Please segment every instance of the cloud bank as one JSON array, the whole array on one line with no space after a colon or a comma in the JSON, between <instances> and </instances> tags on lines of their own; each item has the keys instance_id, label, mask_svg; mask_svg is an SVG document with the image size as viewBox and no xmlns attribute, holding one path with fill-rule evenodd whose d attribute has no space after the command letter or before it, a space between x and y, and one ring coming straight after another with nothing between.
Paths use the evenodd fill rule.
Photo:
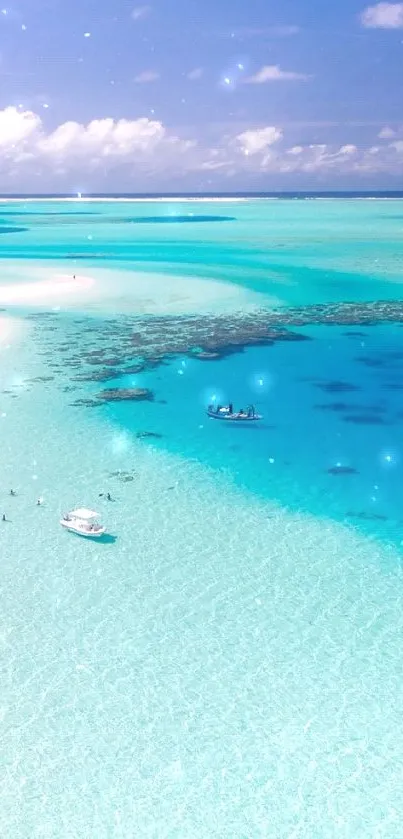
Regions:
<instances>
[{"instance_id":1,"label":"cloud bank","mask_svg":"<svg viewBox=\"0 0 403 839\"><path fill-rule=\"evenodd\" d=\"M49 182L63 190L84 183L87 190L101 190L106 176L111 181L122 172L125 183L135 189L136 179L153 180L154 188L165 179L185 177L191 174L225 178L233 177L303 173L320 176L333 173L358 175L387 174L399 176L403 175L403 134L386 128L379 132L374 145L362 148L346 140L344 144L320 143L294 144L281 126L267 125L247 128L232 134L218 135L210 145L170 130L161 121L145 117L115 120L111 118L96 119L86 124L69 121L47 131L41 116L32 111L22 111L12 106L0 111L0 191L23 191L38 185L46 192Z\"/></svg>"}]
</instances>

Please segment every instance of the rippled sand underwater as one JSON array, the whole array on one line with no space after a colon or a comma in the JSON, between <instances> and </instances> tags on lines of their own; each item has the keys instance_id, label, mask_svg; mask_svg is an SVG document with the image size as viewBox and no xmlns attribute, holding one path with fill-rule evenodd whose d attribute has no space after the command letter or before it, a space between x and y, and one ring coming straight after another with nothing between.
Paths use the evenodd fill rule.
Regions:
<instances>
[{"instance_id":1,"label":"rippled sand underwater","mask_svg":"<svg viewBox=\"0 0 403 839\"><path fill-rule=\"evenodd\" d=\"M330 518L319 518L242 488L229 460L220 464L171 450L169 442L137 439L134 430L150 430L146 422L164 413L157 377L169 383L171 372L162 365L147 374L156 389L154 403L131 403L141 420L131 427L112 406L73 406L77 397L108 387L109 383L73 381L88 365L65 366L59 345L70 342L65 358L80 354L80 343L72 347L72 326L82 315L63 310L42 318L45 302L24 307L22 300L6 308L23 318L23 325L0 343L1 497L7 522L0 522L2 567L1 630L3 683L1 717L4 768L0 810L0 833L14 837L249 837L400 837L403 805L399 769L403 757L401 660L403 587L400 550L388 540L372 539ZM75 538L58 527L60 514L81 503L98 509L113 538L101 545ZM90 322L82 311L83 342L106 343L100 334L104 312ZM222 361L198 361L210 366L220 384ZM297 369L300 344L287 347ZM225 361L246 375L235 354ZM200 426L204 422L201 393Z\"/></svg>"}]
</instances>

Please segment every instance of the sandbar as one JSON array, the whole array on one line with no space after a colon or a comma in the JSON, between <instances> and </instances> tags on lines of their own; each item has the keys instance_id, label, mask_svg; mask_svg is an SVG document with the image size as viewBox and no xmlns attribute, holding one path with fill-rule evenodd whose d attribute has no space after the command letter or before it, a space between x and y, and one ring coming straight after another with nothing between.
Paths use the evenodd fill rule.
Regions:
<instances>
[{"instance_id":1,"label":"sandbar","mask_svg":"<svg viewBox=\"0 0 403 839\"><path fill-rule=\"evenodd\" d=\"M143 315L177 315L211 313L215 312L226 313L255 311L265 306L278 307L283 302L276 297L270 298L257 292L247 290L240 286L218 280L143 271L102 269L89 267L86 275L60 274L54 273L54 266L20 266L15 262L8 265L8 281L0 286L0 305L46 307L79 310L91 313Z\"/></svg>"},{"instance_id":2,"label":"sandbar","mask_svg":"<svg viewBox=\"0 0 403 839\"><path fill-rule=\"evenodd\" d=\"M83 294L88 294L95 284L95 282L92 278L83 276L59 275L49 279L31 282L13 283L4 285L0 285L0 305L12 305L49 304L53 302L60 302L65 301L74 296L80 298Z\"/></svg>"}]
</instances>

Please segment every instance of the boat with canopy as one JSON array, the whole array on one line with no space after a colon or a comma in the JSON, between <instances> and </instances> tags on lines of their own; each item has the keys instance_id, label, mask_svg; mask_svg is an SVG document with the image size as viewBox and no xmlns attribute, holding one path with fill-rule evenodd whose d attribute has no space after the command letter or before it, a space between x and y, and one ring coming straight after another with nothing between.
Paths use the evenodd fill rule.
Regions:
<instances>
[{"instance_id":1,"label":"boat with canopy","mask_svg":"<svg viewBox=\"0 0 403 839\"><path fill-rule=\"evenodd\" d=\"M64 515L60 522L61 526L78 535L88 538L98 538L105 534L106 528L99 524L98 520L98 515L96 512L86 508L79 508Z\"/></svg>"}]
</instances>

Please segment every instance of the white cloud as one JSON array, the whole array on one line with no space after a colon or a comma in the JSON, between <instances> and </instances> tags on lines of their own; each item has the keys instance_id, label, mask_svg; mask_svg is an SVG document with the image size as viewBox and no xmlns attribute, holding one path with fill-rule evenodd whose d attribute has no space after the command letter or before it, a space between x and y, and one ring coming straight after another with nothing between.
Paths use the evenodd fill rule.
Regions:
<instances>
[{"instance_id":1,"label":"white cloud","mask_svg":"<svg viewBox=\"0 0 403 839\"><path fill-rule=\"evenodd\" d=\"M218 180L234 174L244 178L261 174L309 174L313 176L362 175L390 174L400 178L403 173L403 140L397 139L379 146L357 147L347 135L344 143L337 145L329 143L287 144L281 128L274 125L255 127L223 135L224 125L217 129L209 145L171 131L158 120L143 117L135 119L95 119L86 124L69 121L47 131L44 120L32 110L21 111L13 106L0 111L0 176L4 184L10 183L17 191L30 187L37 177L45 190L71 189L73 184L85 183L86 188L100 191L106 175L115 178L115 172L122 172L120 183L135 185L152 183L157 189L165 177L179 179L192 173L198 184L198 174L209 173Z\"/></svg>"},{"instance_id":2,"label":"white cloud","mask_svg":"<svg viewBox=\"0 0 403 839\"><path fill-rule=\"evenodd\" d=\"M187 74L187 78L191 81L196 81L202 78L203 74L204 74L204 70L201 66L192 70Z\"/></svg>"},{"instance_id":3,"label":"white cloud","mask_svg":"<svg viewBox=\"0 0 403 839\"><path fill-rule=\"evenodd\" d=\"M235 140L237 144L246 155L253 155L267 151L268 147L279 141L282 137L282 131L278 128L274 126L268 126L263 128L245 131L236 136Z\"/></svg>"},{"instance_id":4,"label":"white cloud","mask_svg":"<svg viewBox=\"0 0 403 839\"><path fill-rule=\"evenodd\" d=\"M135 165L140 169L149 167L158 168L181 161L182 155L189 154L195 142L181 139L168 131L161 122L143 117L133 120L105 118L92 121L85 125L72 121L61 124L55 130L47 132L40 117L29 110L22 113L12 106L0 111L0 172L5 175L12 171L12 166L18 167L13 171L24 173L28 165L33 166L33 171L43 171L44 176L78 170L82 173L102 167Z\"/></svg>"},{"instance_id":5,"label":"white cloud","mask_svg":"<svg viewBox=\"0 0 403 839\"><path fill-rule=\"evenodd\" d=\"M383 128L382 128L378 135L379 140L380 139L390 139L396 136L396 131L391 128L387 126Z\"/></svg>"},{"instance_id":6,"label":"white cloud","mask_svg":"<svg viewBox=\"0 0 403 839\"><path fill-rule=\"evenodd\" d=\"M152 11L152 7L148 5L144 5L142 6L138 6L134 8L131 14L131 18L135 21L141 20L149 16Z\"/></svg>"},{"instance_id":7,"label":"white cloud","mask_svg":"<svg viewBox=\"0 0 403 839\"><path fill-rule=\"evenodd\" d=\"M395 3L381 2L375 5L367 7L361 15L361 21L363 26L367 28L403 29L403 3Z\"/></svg>"},{"instance_id":8,"label":"white cloud","mask_svg":"<svg viewBox=\"0 0 403 839\"><path fill-rule=\"evenodd\" d=\"M117 122L110 118L94 120L85 126L76 122L68 122L61 125L53 132L38 139L36 146L38 152L42 153L51 158L61 158L82 157L94 160L105 158L127 158L136 152L149 152L165 138L166 131L162 123L144 118L131 121L122 119Z\"/></svg>"},{"instance_id":9,"label":"white cloud","mask_svg":"<svg viewBox=\"0 0 403 839\"><path fill-rule=\"evenodd\" d=\"M280 69L279 65L264 65L257 73L252 76L247 78L244 82L251 84L261 84L269 82L285 80L303 80L308 78L307 75L292 71L285 71Z\"/></svg>"},{"instance_id":10,"label":"white cloud","mask_svg":"<svg viewBox=\"0 0 403 839\"><path fill-rule=\"evenodd\" d=\"M155 71L150 70L148 71L144 71L137 75L133 80L137 83L150 83L156 81L160 78L160 74Z\"/></svg>"},{"instance_id":11,"label":"white cloud","mask_svg":"<svg viewBox=\"0 0 403 839\"><path fill-rule=\"evenodd\" d=\"M343 146L339 150L338 154L343 155L348 155L348 156L356 154L358 149L357 148L354 144L347 144Z\"/></svg>"},{"instance_id":12,"label":"white cloud","mask_svg":"<svg viewBox=\"0 0 403 839\"><path fill-rule=\"evenodd\" d=\"M3 154L6 149L22 148L37 135L41 127L41 121L40 117L31 111L21 111L14 107L8 107L0 112L0 149Z\"/></svg>"},{"instance_id":13,"label":"white cloud","mask_svg":"<svg viewBox=\"0 0 403 839\"><path fill-rule=\"evenodd\" d=\"M376 147L365 149L359 149L353 144L347 144L337 147L324 143L298 147L298 154L292 154L292 149L288 150L287 156L281 152L268 159L263 157L260 163L262 171L269 173L304 173L314 175L329 175L340 174L357 175L396 174L403 171L403 154L401 162L396 152L399 150L386 148L385 151Z\"/></svg>"},{"instance_id":14,"label":"white cloud","mask_svg":"<svg viewBox=\"0 0 403 839\"><path fill-rule=\"evenodd\" d=\"M231 166L232 166L232 162L223 160L223 161L206 160L201 163L199 168L203 171L214 171L226 169Z\"/></svg>"}]
</instances>

